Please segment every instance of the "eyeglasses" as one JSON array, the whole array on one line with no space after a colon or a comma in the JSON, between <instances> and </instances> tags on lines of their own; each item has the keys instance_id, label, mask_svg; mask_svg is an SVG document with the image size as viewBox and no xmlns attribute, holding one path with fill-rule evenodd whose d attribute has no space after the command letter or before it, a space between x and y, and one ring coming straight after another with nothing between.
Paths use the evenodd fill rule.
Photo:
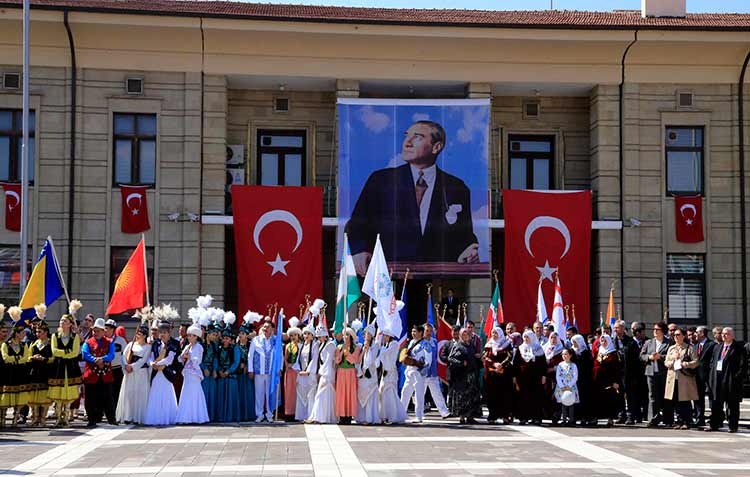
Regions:
<instances>
[{"instance_id":1,"label":"eyeglasses","mask_svg":"<svg viewBox=\"0 0 750 477\"><path fill-rule=\"evenodd\" d=\"M677 336L682 336L684 335L680 332L675 332L674 335Z\"/></svg>"}]
</instances>

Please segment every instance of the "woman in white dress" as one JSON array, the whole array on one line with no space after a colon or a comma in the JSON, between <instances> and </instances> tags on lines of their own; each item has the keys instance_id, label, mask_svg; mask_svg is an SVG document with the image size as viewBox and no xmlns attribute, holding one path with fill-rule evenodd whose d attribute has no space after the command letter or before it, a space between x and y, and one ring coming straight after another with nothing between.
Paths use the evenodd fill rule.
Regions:
<instances>
[{"instance_id":1,"label":"woman in white dress","mask_svg":"<svg viewBox=\"0 0 750 477\"><path fill-rule=\"evenodd\" d=\"M147 343L149 331L147 326L141 324L136 331L133 341L126 346L122 354L122 366L124 374L116 410L116 418L119 422L139 424L144 423L151 381L151 370L148 364L151 354L151 345Z\"/></svg>"},{"instance_id":2,"label":"woman in white dress","mask_svg":"<svg viewBox=\"0 0 750 477\"><path fill-rule=\"evenodd\" d=\"M319 353L319 343L315 341L315 328L309 325L303 331L303 344L299 356L299 361L300 370L297 377L296 388L295 420L300 421L305 421L310 417L310 413L316 392L317 384L317 369Z\"/></svg>"},{"instance_id":3,"label":"woman in white dress","mask_svg":"<svg viewBox=\"0 0 750 477\"><path fill-rule=\"evenodd\" d=\"M398 378L397 361L399 353L399 344L394 338L386 334L381 334L382 342L376 363L376 367L382 366L383 373L379 388L379 411L381 420L386 424L397 423L403 423L406 419L406 413L404 408L401 404L398 394Z\"/></svg>"},{"instance_id":4,"label":"woman in white dress","mask_svg":"<svg viewBox=\"0 0 750 477\"><path fill-rule=\"evenodd\" d=\"M318 373L319 379L317 389L308 421L316 423L336 423L338 419L335 412L335 403L336 399L335 388L335 381L336 373L335 362L336 346L334 341L329 339L328 330L323 326L320 325L316 328L315 335L318 339L320 350L318 361Z\"/></svg>"},{"instance_id":5,"label":"woman in white dress","mask_svg":"<svg viewBox=\"0 0 750 477\"><path fill-rule=\"evenodd\" d=\"M183 365L183 384L181 390L177 416L177 424L207 423L209 419L206 401L201 382L203 378L203 373L200 367L203 357L203 346L197 341L203 335L201 326L196 323L188 327L187 333L188 343L178 359Z\"/></svg>"},{"instance_id":6,"label":"woman in white dress","mask_svg":"<svg viewBox=\"0 0 750 477\"><path fill-rule=\"evenodd\" d=\"M378 342L374 339L375 331L374 325L370 324L364 329L364 343L361 354L362 360L359 366L359 373L357 393L358 393L358 403L356 421L363 424L373 424L380 423L378 383L377 362L380 347Z\"/></svg>"},{"instance_id":7,"label":"woman in white dress","mask_svg":"<svg viewBox=\"0 0 750 477\"><path fill-rule=\"evenodd\" d=\"M172 364L180 352L178 341L170 337L171 328L169 324L159 324L159 340L152 343L152 358L150 362L153 377L144 421L145 425L175 425L177 417L177 400L173 384L164 374L164 369Z\"/></svg>"}]
</instances>

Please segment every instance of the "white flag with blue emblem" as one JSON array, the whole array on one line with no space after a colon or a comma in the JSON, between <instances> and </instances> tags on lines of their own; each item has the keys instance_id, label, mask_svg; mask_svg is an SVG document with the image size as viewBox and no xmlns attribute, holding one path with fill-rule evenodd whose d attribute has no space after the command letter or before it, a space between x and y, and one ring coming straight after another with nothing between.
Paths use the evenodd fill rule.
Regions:
<instances>
[{"instance_id":1,"label":"white flag with blue emblem","mask_svg":"<svg viewBox=\"0 0 750 477\"><path fill-rule=\"evenodd\" d=\"M371 297L377 304L377 315L376 320L378 329L384 333L394 337L400 337L402 330L401 319L397 309L393 286L381 244L379 235L378 234L372 257L365 278L362 291Z\"/></svg>"}]
</instances>

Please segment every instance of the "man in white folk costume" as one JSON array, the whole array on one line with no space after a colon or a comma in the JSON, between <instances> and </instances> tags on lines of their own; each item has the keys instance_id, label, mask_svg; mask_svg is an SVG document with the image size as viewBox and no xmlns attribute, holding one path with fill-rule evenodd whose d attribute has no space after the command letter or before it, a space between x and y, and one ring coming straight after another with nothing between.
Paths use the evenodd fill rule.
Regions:
<instances>
[{"instance_id":1,"label":"man in white folk costume","mask_svg":"<svg viewBox=\"0 0 750 477\"><path fill-rule=\"evenodd\" d=\"M426 388L426 381L432 357L431 346L423 338L425 328L421 325L414 325L412 328L412 339L409 343L402 361L406 365L405 376L405 381L401 397L401 402L404 409L408 409L408 405L413 394L415 399L415 418L412 422L419 423L423 422L424 408L424 399Z\"/></svg>"},{"instance_id":2,"label":"man in white folk costume","mask_svg":"<svg viewBox=\"0 0 750 477\"><path fill-rule=\"evenodd\" d=\"M335 363L336 345L334 341L329 339L329 334L327 329L323 325L318 325L315 330L315 335L319 343L320 350L319 354L317 371L318 373L318 384L311 411L308 421L318 423L336 423L338 419L335 412L335 403L336 399L335 390L335 382L336 372Z\"/></svg>"},{"instance_id":3,"label":"man in white folk costume","mask_svg":"<svg viewBox=\"0 0 750 477\"><path fill-rule=\"evenodd\" d=\"M396 338L385 332L380 335L381 343L380 349L376 362L376 367L382 367L382 378L378 389L379 403L379 415L382 422L386 424L397 423L403 423L406 419L406 414L404 406L402 405L398 395L398 371L397 364L400 346Z\"/></svg>"},{"instance_id":4,"label":"man in white folk costume","mask_svg":"<svg viewBox=\"0 0 750 477\"><path fill-rule=\"evenodd\" d=\"M269 321L263 324L260 334L252 340L248 354L248 368L251 370L247 373L254 380L255 392L255 406L256 422L261 422L265 419L268 422L273 422L273 411L274 403L269 403L270 391L270 381L273 351L277 339L281 339L281 337L273 336L272 332L273 326Z\"/></svg>"}]
</instances>

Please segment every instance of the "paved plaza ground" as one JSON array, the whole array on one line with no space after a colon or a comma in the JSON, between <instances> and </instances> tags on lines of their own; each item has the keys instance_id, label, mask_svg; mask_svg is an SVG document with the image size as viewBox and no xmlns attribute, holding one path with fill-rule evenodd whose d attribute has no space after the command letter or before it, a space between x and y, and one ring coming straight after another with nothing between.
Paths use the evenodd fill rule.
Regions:
<instances>
[{"instance_id":1,"label":"paved plaza ground","mask_svg":"<svg viewBox=\"0 0 750 477\"><path fill-rule=\"evenodd\" d=\"M104 425L89 431L78 421L71 430L39 429L0 430L0 474L22 476L95 476L104 475L163 476L244 475L255 476L421 476L489 475L579 476L596 475L665 476L750 476L750 401L742 404L743 419L739 433L666 430L619 426L612 428L573 428L489 425L459 425L456 419L441 420L435 413L428 414L425 423L394 426L351 426L290 424L181 426L161 428Z\"/></svg>"}]
</instances>

